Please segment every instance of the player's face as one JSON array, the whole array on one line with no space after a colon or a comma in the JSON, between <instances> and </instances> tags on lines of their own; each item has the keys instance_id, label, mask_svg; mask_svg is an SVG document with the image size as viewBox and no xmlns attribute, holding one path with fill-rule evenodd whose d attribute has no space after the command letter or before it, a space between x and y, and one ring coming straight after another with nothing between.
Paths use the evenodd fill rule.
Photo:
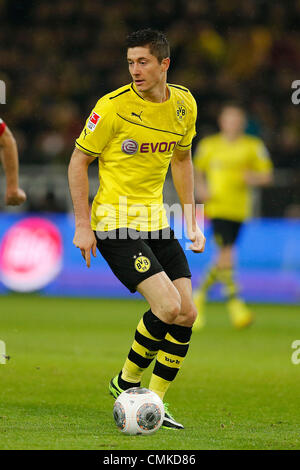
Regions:
<instances>
[{"instance_id":1,"label":"player's face","mask_svg":"<svg viewBox=\"0 0 300 470\"><path fill-rule=\"evenodd\" d=\"M138 91L144 93L150 92L152 90L156 87L164 83L166 78L166 72L169 66L170 60L169 58L163 59L161 63L158 61L157 57L151 54L148 47L135 47L133 48L129 48L127 52L127 58L129 67L129 71Z\"/></svg>"},{"instance_id":2,"label":"player's face","mask_svg":"<svg viewBox=\"0 0 300 470\"><path fill-rule=\"evenodd\" d=\"M238 108L228 107L223 110L220 115L219 119L219 123L221 131L226 134L231 135L237 135L242 134L245 128L246 120L244 112Z\"/></svg>"}]
</instances>

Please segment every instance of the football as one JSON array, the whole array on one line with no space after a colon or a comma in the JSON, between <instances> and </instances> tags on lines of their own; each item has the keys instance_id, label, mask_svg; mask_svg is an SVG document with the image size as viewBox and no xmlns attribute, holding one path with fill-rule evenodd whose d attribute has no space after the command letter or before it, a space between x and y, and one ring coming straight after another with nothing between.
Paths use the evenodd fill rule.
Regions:
<instances>
[{"instance_id":1,"label":"football","mask_svg":"<svg viewBox=\"0 0 300 470\"><path fill-rule=\"evenodd\" d=\"M164 417L164 406L162 401L156 393L146 388L137 387L133 387L120 394L114 404L113 413L115 422L120 431L127 435L151 434L157 431L162 424Z\"/></svg>"}]
</instances>

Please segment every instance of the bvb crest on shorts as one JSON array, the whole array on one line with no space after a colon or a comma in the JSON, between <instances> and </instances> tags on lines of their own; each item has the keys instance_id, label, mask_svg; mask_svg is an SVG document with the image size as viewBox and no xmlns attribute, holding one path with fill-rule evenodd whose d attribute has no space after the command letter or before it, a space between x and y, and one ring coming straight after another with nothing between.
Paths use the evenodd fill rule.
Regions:
<instances>
[{"instance_id":1,"label":"bvb crest on shorts","mask_svg":"<svg viewBox=\"0 0 300 470\"><path fill-rule=\"evenodd\" d=\"M181 121L186 115L186 109L184 105L184 101L179 101L177 102L178 106L176 110L177 119Z\"/></svg>"},{"instance_id":2,"label":"bvb crest on shorts","mask_svg":"<svg viewBox=\"0 0 300 470\"><path fill-rule=\"evenodd\" d=\"M142 256L142 253L139 253L139 255L133 257L135 261L134 262L134 266L137 271L141 273L148 271L151 265L149 258Z\"/></svg>"}]
</instances>

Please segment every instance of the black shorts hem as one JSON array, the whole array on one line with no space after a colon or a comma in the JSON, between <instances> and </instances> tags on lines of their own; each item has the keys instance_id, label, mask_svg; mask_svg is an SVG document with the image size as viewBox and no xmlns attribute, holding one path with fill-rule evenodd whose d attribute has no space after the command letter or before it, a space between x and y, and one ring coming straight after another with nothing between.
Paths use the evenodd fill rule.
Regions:
<instances>
[{"instance_id":1,"label":"black shorts hem","mask_svg":"<svg viewBox=\"0 0 300 470\"><path fill-rule=\"evenodd\" d=\"M190 279L192 278L192 274L190 273L188 274L182 274L173 276L169 276L169 277L172 282L178 279L182 278L186 278Z\"/></svg>"},{"instance_id":2,"label":"black shorts hem","mask_svg":"<svg viewBox=\"0 0 300 470\"><path fill-rule=\"evenodd\" d=\"M145 274L145 276L139 283L134 286L136 287L131 287L127 285L123 282L124 286L132 293L133 293L137 292L137 288L139 284L140 284L147 279L148 279L152 276L161 272L164 272L163 268L161 268L148 273L148 275Z\"/></svg>"},{"instance_id":3,"label":"black shorts hem","mask_svg":"<svg viewBox=\"0 0 300 470\"><path fill-rule=\"evenodd\" d=\"M117 238L104 237L103 240L99 238L98 233L94 231L97 241L97 248L110 267L112 271L119 280L131 293L135 293L139 284L153 275L164 271L171 281L183 277L191 278L191 274L184 251L176 238L172 229L169 229L169 238L162 237L166 233L163 229L159 234L158 239L142 238L142 234L138 239L132 239L131 237L123 239L118 238L119 232L116 233Z\"/></svg>"}]
</instances>

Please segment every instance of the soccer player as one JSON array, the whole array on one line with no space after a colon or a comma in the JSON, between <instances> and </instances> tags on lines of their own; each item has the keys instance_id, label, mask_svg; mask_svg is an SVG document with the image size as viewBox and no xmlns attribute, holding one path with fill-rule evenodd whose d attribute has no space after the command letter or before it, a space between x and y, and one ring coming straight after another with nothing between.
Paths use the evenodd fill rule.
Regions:
<instances>
[{"instance_id":1,"label":"soccer player","mask_svg":"<svg viewBox=\"0 0 300 470\"><path fill-rule=\"evenodd\" d=\"M199 253L204 250L205 238L196 222L191 148L192 140L195 134L196 108L195 100L187 88L167 83L167 72L170 62L169 44L163 33L149 29L131 33L127 39L127 59L132 82L104 96L98 101L77 141L69 166L69 184L74 207L76 229L73 242L80 250L89 268L91 253L96 257L96 246L118 279L132 292L138 291L146 300L150 307L138 324L131 349L120 372L110 381L109 390L115 398L123 391L134 386L140 386L142 374L155 358L155 363L149 387L163 399L168 388L176 376L188 351L196 311L192 298L191 275L185 254L169 226L163 203L163 185L170 162L174 184L184 211L192 251ZM100 186L92 206L91 224L89 219L87 166L98 157ZM165 405L166 412L163 427L175 429L184 428L172 416Z\"/></svg>"},{"instance_id":2,"label":"soccer player","mask_svg":"<svg viewBox=\"0 0 300 470\"><path fill-rule=\"evenodd\" d=\"M12 133L7 126L4 121L0 117L0 155L5 174L6 180L6 190L5 203L8 205L21 205L26 199L26 194L19 186L18 154L17 145L14 137Z\"/></svg>"},{"instance_id":3,"label":"soccer player","mask_svg":"<svg viewBox=\"0 0 300 470\"><path fill-rule=\"evenodd\" d=\"M264 186L270 184L272 177L272 164L265 146L261 139L245 134L246 117L245 110L237 104L231 103L224 106L219 116L220 133L204 138L197 146L194 159L196 182L196 190L200 200L204 203L205 213L211 220L215 240L219 248L217 258L207 274L206 278L200 287L194 292L194 299L198 312L197 320L194 325L194 330L200 329L204 325L205 321L203 312L208 289L217 282L224 284L230 318L233 324L238 329L248 326L253 320L252 314L241 297L233 276L234 262L234 246L243 222L250 216L250 189L254 186Z\"/></svg>"}]
</instances>

